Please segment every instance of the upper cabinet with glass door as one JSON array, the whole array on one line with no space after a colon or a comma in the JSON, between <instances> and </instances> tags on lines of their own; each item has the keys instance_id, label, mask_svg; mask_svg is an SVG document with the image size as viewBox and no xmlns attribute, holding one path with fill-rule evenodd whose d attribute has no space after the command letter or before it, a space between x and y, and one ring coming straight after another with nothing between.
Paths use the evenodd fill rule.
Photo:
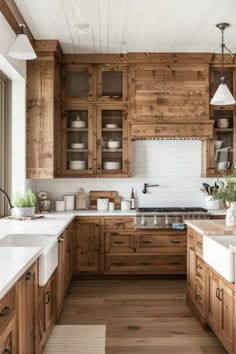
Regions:
<instances>
[{"instance_id":1,"label":"upper cabinet with glass door","mask_svg":"<svg viewBox=\"0 0 236 354\"><path fill-rule=\"evenodd\" d=\"M63 92L63 99L67 102L77 102L94 101L95 97L95 89L93 69L92 65L76 65L64 65L63 70L63 86L62 84Z\"/></svg>"},{"instance_id":2,"label":"upper cabinet with glass door","mask_svg":"<svg viewBox=\"0 0 236 354\"><path fill-rule=\"evenodd\" d=\"M98 65L97 68L97 101L106 102L125 102L128 100L127 85L127 66Z\"/></svg>"},{"instance_id":3,"label":"upper cabinet with glass door","mask_svg":"<svg viewBox=\"0 0 236 354\"><path fill-rule=\"evenodd\" d=\"M217 105L210 105L210 116L214 123L213 134L213 139L205 142L206 148L206 153L205 160L206 158L205 171L203 171L203 175L213 177L222 176L222 172L224 174L234 166L236 160L235 143L236 134L235 129L235 109L234 105L219 106ZM221 81L222 73L220 68L215 67L211 69L210 78L210 100L212 99ZM234 68L225 68L223 74L225 83L226 83L231 93L235 96L236 92L236 72Z\"/></svg>"}]
</instances>

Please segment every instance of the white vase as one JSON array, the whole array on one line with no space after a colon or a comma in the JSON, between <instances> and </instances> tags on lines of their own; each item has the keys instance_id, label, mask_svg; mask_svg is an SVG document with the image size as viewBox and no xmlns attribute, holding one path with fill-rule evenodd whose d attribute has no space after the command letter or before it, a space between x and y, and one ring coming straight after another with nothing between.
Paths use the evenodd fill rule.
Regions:
<instances>
[{"instance_id":1,"label":"white vase","mask_svg":"<svg viewBox=\"0 0 236 354\"><path fill-rule=\"evenodd\" d=\"M236 226L236 202L231 202L231 205L229 209L227 209L226 214L226 226Z\"/></svg>"},{"instance_id":2,"label":"white vase","mask_svg":"<svg viewBox=\"0 0 236 354\"><path fill-rule=\"evenodd\" d=\"M220 209L220 200L214 200L213 201L212 196L206 196L205 203L206 209Z\"/></svg>"}]
</instances>

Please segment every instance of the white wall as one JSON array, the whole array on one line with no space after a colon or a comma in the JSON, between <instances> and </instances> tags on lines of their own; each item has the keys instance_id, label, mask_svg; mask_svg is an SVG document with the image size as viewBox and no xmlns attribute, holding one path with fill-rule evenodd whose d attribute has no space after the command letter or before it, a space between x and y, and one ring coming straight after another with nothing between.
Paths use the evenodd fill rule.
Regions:
<instances>
[{"instance_id":1,"label":"white wall","mask_svg":"<svg viewBox=\"0 0 236 354\"><path fill-rule=\"evenodd\" d=\"M37 192L45 190L53 201L61 199L63 195L76 193L82 186L87 193L91 190L118 190L122 198L129 199L132 187L134 188L139 206L205 206L204 194L200 191L201 183L207 180L200 178L201 168L201 141L171 140L161 140L157 141L151 140L149 141L137 141L132 143L133 157L133 178L99 178L38 180L32 181L31 187ZM152 184L159 184L159 187L150 188L146 195L142 193L143 186L144 182ZM207 179L208 184L216 180Z\"/></svg>"},{"instance_id":2,"label":"white wall","mask_svg":"<svg viewBox=\"0 0 236 354\"><path fill-rule=\"evenodd\" d=\"M14 59L8 56L8 52L16 38L16 35L7 22L1 12L0 14L0 31L1 35L0 46L0 70L8 77L11 82L11 86L12 98L10 103L9 101L9 107L11 123L11 138L12 142L11 151L11 168L12 174L11 185L12 193L19 190L25 191L25 180L26 174L25 170L26 152L25 143L26 139L25 132L26 110L25 106L26 96L26 87L25 83L26 73L26 62L21 60Z\"/></svg>"}]
</instances>

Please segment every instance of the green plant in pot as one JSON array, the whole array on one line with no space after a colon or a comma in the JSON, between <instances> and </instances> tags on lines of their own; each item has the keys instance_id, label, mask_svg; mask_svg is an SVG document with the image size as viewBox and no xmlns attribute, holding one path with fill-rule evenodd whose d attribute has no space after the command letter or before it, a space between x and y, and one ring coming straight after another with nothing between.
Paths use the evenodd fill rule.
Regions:
<instances>
[{"instance_id":1,"label":"green plant in pot","mask_svg":"<svg viewBox=\"0 0 236 354\"><path fill-rule=\"evenodd\" d=\"M217 183L219 187L217 191L213 194L213 199L219 199L223 200L225 207L228 207L226 214L226 225L229 226L236 226L236 170L234 169L233 168L232 174L226 176L225 175L223 180L218 180Z\"/></svg>"},{"instance_id":2,"label":"green plant in pot","mask_svg":"<svg viewBox=\"0 0 236 354\"><path fill-rule=\"evenodd\" d=\"M35 212L36 201L36 197L34 193L30 190L29 189L26 193L16 192L13 197L13 201L15 216L20 217L30 217L34 216Z\"/></svg>"}]
</instances>

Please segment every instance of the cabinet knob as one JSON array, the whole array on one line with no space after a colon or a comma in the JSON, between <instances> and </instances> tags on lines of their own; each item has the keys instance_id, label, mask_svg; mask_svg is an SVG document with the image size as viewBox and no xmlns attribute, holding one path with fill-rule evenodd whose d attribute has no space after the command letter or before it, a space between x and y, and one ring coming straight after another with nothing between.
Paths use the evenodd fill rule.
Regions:
<instances>
[{"instance_id":1,"label":"cabinet knob","mask_svg":"<svg viewBox=\"0 0 236 354\"><path fill-rule=\"evenodd\" d=\"M202 298L200 294L197 294L196 297L196 299L202 300Z\"/></svg>"},{"instance_id":2,"label":"cabinet knob","mask_svg":"<svg viewBox=\"0 0 236 354\"><path fill-rule=\"evenodd\" d=\"M3 352L3 354L11 354L11 351L9 349L5 349Z\"/></svg>"},{"instance_id":3,"label":"cabinet knob","mask_svg":"<svg viewBox=\"0 0 236 354\"><path fill-rule=\"evenodd\" d=\"M7 306L6 305L0 313L0 317L8 316L11 312L11 311L10 307Z\"/></svg>"},{"instance_id":4,"label":"cabinet knob","mask_svg":"<svg viewBox=\"0 0 236 354\"><path fill-rule=\"evenodd\" d=\"M203 269L201 265L199 264L198 263L196 267L199 269Z\"/></svg>"},{"instance_id":5,"label":"cabinet knob","mask_svg":"<svg viewBox=\"0 0 236 354\"><path fill-rule=\"evenodd\" d=\"M195 248L191 246L188 248L192 251L195 251Z\"/></svg>"},{"instance_id":6,"label":"cabinet knob","mask_svg":"<svg viewBox=\"0 0 236 354\"><path fill-rule=\"evenodd\" d=\"M51 301L51 292L49 291L48 290L45 294L45 303L46 305L50 303L49 302Z\"/></svg>"},{"instance_id":7,"label":"cabinet knob","mask_svg":"<svg viewBox=\"0 0 236 354\"><path fill-rule=\"evenodd\" d=\"M64 242L64 237L59 237L58 240L60 242Z\"/></svg>"},{"instance_id":8,"label":"cabinet knob","mask_svg":"<svg viewBox=\"0 0 236 354\"><path fill-rule=\"evenodd\" d=\"M33 278L33 273L32 272L28 272L25 278L25 280L29 280Z\"/></svg>"}]
</instances>

